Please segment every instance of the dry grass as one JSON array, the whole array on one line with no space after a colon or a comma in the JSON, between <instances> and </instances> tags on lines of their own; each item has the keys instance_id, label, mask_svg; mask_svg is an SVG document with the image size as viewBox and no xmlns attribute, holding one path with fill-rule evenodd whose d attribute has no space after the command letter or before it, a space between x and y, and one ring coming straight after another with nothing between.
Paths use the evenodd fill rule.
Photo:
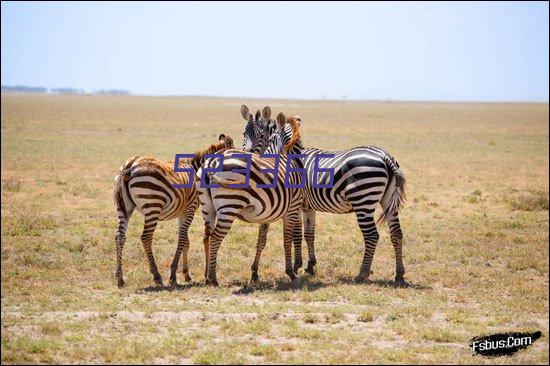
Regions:
<instances>
[{"instance_id":1,"label":"dry grass","mask_svg":"<svg viewBox=\"0 0 550 366\"><path fill-rule=\"evenodd\" d=\"M284 363L391 363L548 363L548 104L399 103L123 97L2 95L2 363L123 363ZM190 153L211 144L222 131L239 141L244 125L238 110L242 101L256 108L270 103L274 111L301 115L305 145L336 149L369 144L385 147L396 157L408 177L408 202L400 215L405 237L404 257L409 288L393 287L394 258L386 227L381 227L371 284L355 285L350 280L357 274L364 249L354 215L318 215L317 249L318 267L316 277L303 277L298 286L290 286L284 273L281 224L273 224L260 267L261 285L255 290L244 290L253 258L257 227L237 222L220 249L218 277L222 286L214 289L201 285L203 262L200 216L198 212L191 228L190 270L195 282L172 291L154 288L139 240L143 219L137 214L131 221L123 260L127 286L119 291L114 280L114 234L117 219L111 197L112 181L119 165L132 154L145 154L169 160L177 153ZM483 333L542 330L543 338L513 358L487 359L472 356L467 340ZM158 227L153 248L165 281L175 247L176 222L167 222Z\"/></svg>"}]
</instances>

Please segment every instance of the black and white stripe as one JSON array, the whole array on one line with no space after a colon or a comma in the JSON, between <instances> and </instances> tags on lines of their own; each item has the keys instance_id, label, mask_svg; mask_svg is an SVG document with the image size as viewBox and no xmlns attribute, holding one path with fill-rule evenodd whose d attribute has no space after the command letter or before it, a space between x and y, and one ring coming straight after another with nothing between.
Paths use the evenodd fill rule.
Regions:
<instances>
[{"instance_id":1,"label":"black and white stripe","mask_svg":"<svg viewBox=\"0 0 550 366\"><path fill-rule=\"evenodd\" d=\"M122 267L122 254L128 222L135 209L141 212L144 216L144 227L141 239L149 264L150 270L157 285L162 285L162 279L159 273L151 247L154 232L159 221L165 221L178 218L179 224L178 245L171 265L170 284L177 285L176 272L180 257L183 253L183 264L182 269L186 281L190 281L187 257L189 246L188 231L198 204L198 195L194 180L190 188L173 188L174 184L187 184L190 178L187 172L174 172L174 164L163 162L151 157L140 157L136 156L129 159L123 164L115 178L114 198L118 213L119 222L115 237L116 245L116 276L119 288L124 286ZM203 154L233 147L233 142L231 138L220 134L220 143L212 146L205 152L197 153L193 159L179 162L181 168L193 168L196 172L204 160Z\"/></svg>"},{"instance_id":2,"label":"black and white stripe","mask_svg":"<svg viewBox=\"0 0 550 366\"><path fill-rule=\"evenodd\" d=\"M364 256L356 282L368 279L375 250L379 237L374 218L375 209L379 203L383 209L381 221L387 220L390 230L390 234L396 257L396 268L395 281L404 282L404 268L402 258L402 236L398 215L399 208L404 198L405 179L395 159L383 149L373 146L365 146L337 152L333 152L312 148L304 148L299 151L307 156L304 163L307 173L307 180L304 188L304 199L302 208L304 237L307 243L309 260L306 271L313 274L316 261L314 248L316 211L340 214L355 212L364 240L365 248ZM334 154L333 158L320 158L318 164L319 168L332 168L334 172L334 185L330 188L313 188L314 166L315 156L319 154ZM294 271L302 266L301 250L301 226L297 225L294 235L295 258ZM260 228L259 241L265 241L267 234L267 226ZM328 183L328 173L318 175L318 183ZM250 147L254 149L259 141L251 139ZM261 124L260 127L268 128L267 124Z\"/></svg>"},{"instance_id":3,"label":"black and white stripe","mask_svg":"<svg viewBox=\"0 0 550 366\"><path fill-rule=\"evenodd\" d=\"M233 154L243 154L243 150L227 150L224 154L224 160L221 172L206 174L207 183L220 184L220 188L199 188L199 194L205 226L205 243L209 243L209 256L207 280L211 285L217 285L216 266L218 250L223 239L229 231L234 220L238 218L246 222L263 224L272 222L283 218L285 261L286 274L293 280L296 276L292 266L291 251L294 227L299 225L299 212L302 201L302 189L296 188L286 188L283 183L286 172L287 152L299 142L299 119L293 117L288 120L281 112L277 118L277 129L269 140L267 151L271 153L277 153L280 157L278 172L276 177L271 173L264 174L259 169L274 169L275 159L269 158L261 158L256 154L247 153L251 160L250 171L250 178L248 188L230 188L229 185L243 183L245 175L231 170L245 168L247 161L243 158L234 157ZM257 252L252 269L252 282L258 279L258 265L262 247ZM299 184L301 178L299 173L290 173L290 184ZM257 184L271 184L275 178L277 182L276 188L258 188ZM214 160L205 162L201 170L207 167L220 167ZM199 171L197 178L203 173ZM295 166L296 162L290 162Z\"/></svg>"},{"instance_id":4,"label":"black and white stripe","mask_svg":"<svg viewBox=\"0 0 550 366\"><path fill-rule=\"evenodd\" d=\"M260 114L259 109L254 117L246 105L241 105L241 115L248 123L246 124L244 133L243 146L246 151L257 153L264 152L267 148L269 139L275 130L276 125L274 120L270 119L271 113L270 107L265 107Z\"/></svg>"}]
</instances>

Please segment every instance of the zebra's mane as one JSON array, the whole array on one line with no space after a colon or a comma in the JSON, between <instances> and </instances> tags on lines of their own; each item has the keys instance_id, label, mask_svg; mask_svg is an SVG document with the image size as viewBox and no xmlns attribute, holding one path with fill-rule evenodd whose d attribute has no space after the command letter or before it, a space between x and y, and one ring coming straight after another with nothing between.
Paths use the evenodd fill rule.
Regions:
<instances>
[{"instance_id":1,"label":"zebra's mane","mask_svg":"<svg viewBox=\"0 0 550 366\"><path fill-rule=\"evenodd\" d=\"M291 151L294 147L295 145L299 143L301 147L301 135L300 126L296 117L291 117L286 121L291 125L292 129L292 136L290 140L285 146L284 148L287 153Z\"/></svg>"},{"instance_id":2,"label":"zebra's mane","mask_svg":"<svg viewBox=\"0 0 550 366\"><path fill-rule=\"evenodd\" d=\"M208 154L212 154L217 152L223 150L234 148L234 144L232 138L226 135L223 140L223 141L212 145L205 150L199 151L195 153L193 158L189 158L183 161L190 164L197 170L201 166L205 159L204 155Z\"/></svg>"}]
</instances>

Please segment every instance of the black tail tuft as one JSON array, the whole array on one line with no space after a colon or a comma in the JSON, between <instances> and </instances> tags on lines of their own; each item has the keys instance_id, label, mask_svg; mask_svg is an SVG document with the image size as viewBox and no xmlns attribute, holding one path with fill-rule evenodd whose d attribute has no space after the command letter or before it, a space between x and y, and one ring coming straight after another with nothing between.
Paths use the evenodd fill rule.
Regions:
<instances>
[{"instance_id":1,"label":"black tail tuft","mask_svg":"<svg viewBox=\"0 0 550 366\"><path fill-rule=\"evenodd\" d=\"M122 212L125 218L128 218L128 212L125 201L125 195L130 201L131 199L128 187L128 182L130 178L131 174L131 167L133 163L137 157L128 160L119 170L115 178L115 185L113 193L114 201L116 206L118 210Z\"/></svg>"},{"instance_id":2,"label":"black tail tuft","mask_svg":"<svg viewBox=\"0 0 550 366\"><path fill-rule=\"evenodd\" d=\"M386 206L382 214L378 220L379 223L386 221L389 215L399 211L399 209L404 203L406 196L405 192L406 180L396 161L390 155L385 155L384 159L388 168L393 173L388 183L388 187L382 198L383 201L389 193L390 196L387 201ZM395 185L390 188L393 178Z\"/></svg>"}]
</instances>

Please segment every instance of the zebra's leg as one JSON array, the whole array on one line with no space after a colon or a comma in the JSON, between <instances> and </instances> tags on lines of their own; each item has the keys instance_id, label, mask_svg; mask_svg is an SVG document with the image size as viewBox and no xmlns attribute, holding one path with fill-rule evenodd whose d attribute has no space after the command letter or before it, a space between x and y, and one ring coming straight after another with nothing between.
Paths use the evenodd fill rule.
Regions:
<instances>
[{"instance_id":1,"label":"zebra's leg","mask_svg":"<svg viewBox=\"0 0 550 366\"><path fill-rule=\"evenodd\" d=\"M205 259L205 266L204 275L205 279L207 285L208 283L208 267L210 252L210 229L208 225L205 225L205 232L203 238L204 249Z\"/></svg>"},{"instance_id":2,"label":"zebra's leg","mask_svg":"<svg viewBox=\"0 0 550 366\"><path fill-rule=\"evenodd\" d=\"M395 253L396 264L395 281L398 283L405 283L404 279L405 269L403 264L402 251L402 244L403 236L397 212L396 213L388 217L388 225L389 225L391 241L393 245Z\"/></svg>"},{"instance_id":3,"label":"zebra's leg","mask_svg":"<svg viewBox=\"0 0 550 366\"><path fill-rule=\"evenodd\" d=\"M116 252L116 265L115 276L117 280L117 284L120 289L124 286L125 282L123 278L122 263L122 253L125 242L125 235L127 228L128 223L132 213L133 209L127 214L127 218L122 211L119 211L118 214L119 221L117 230L115 234Z\"/></svg>"},{"instance_id":4,"label":"zebra's leg","mask_svg":"<svg viewBox=\"0 0 550 366\"><path fill-rule=\"evenodd\" d=\"M157 285L161 286L163 285L161 276L160 276L154 257L151 247L152 244L153 234L156 228L158 221L158 214L150 216L145 215L145 220L144 229L141 238L142 244L148 260L151 274L153 273L154 281Z\"/></svg>"},{"instance_id":5,"label":"zebra's leg","mask_svg":"<svg viewBox=\"0 0 550 366\"><path fill-rule=\"evenodd\" d=\"M283 217L284 242L285 262L285 273L289 276L291 280L294 280L297 276L292 265L292 258L291 253L293 241L294 229L296 225L300 225L299 220L299 216L298 212L293 212L288 214Z\"/></svg>"},{"instance_id":6,"label":"zebra's leg","mask_svg":"<svg viewBox=\"0 0 550 366\"><path fill-rule=\"evenodd\" d=\"M298 223L294 226L293 235L294 257L295 255L294 262L294 271L297 275L298 269L302 267L303 263L302 254L302 241L303 235L301 223L302 217L302 210L298 214Z\"/></svg>"},{"instance_id":7,"label":"zebra's leg","mask_svg":"<svg viewBox=\"0 0 550 366\"><path fill-rule=\"evenodd\" d=\"M315 226L316 212L313 210L304 210L303 214L304 236L307 243L308 255L308 265L306 271L309 275L314 275L314 267L316 264L316 260L314 247L315 235Z\"/></svg>"},{"instance_id":8,"label":"zebra's leg","mask_svg":"<svg viewBox=\"0 0 550 366\"><path fill-rule=\"evenodd\" d=\"M177 268L181 254L183 254L183 258L182 271L186 282L192 281L189 275L188 266L188 251L189 247L188 230L191 223L194 217L196 206L192 205L179 219L179 224L178 243L175 255L173 261L171 265L170 284L176 287L177 283L177 275L176 277Z\"/></svg>"},{"instance_id":9,"label":"zebra's leg","mask_svg":"<svg viewBox=\"0 0 550 366\"><path fill-rule=\"evenodd\" d=\"M216 225L210 237L209 250L208 273L208 283L213 286L218 286L216 271L217 253L222 242L227 233L228 233L235 218L235 213L219 213L217 216L217 220Z\"/></svg>"},{"instance_id":10,"label":"zebra's leg","mask_svg":"<svg viewBox=\"0 0 550 366\"><path fill-rule=\"evenodd\" d=\"M204 234L203 239L205 259L205 268L204 273L205 283L208 284L209 283L208 276L208 270L210 255L210 238L215 226L217 213L209 193L207 189L199 186L198 191L199 200L204 224Z\"/></svg>"},{"instance_id":11,"label":"zebra's leg","mask_svg":"<svg viewBox=\"0 0 550 366\"><path fill-rule=\"evenodd\" d=\"M269 227L268 223L264 224L261 224L259 227L258 239L257 241L255 258L251 268L252 275L251 276L251 283L255 283L259 280L258 271L260 257L262 252L265 247L267 239L267 235Z\"/></svg>"},{"instance_id":12,"label":"zebra's leg","mask_svg":"<svg viewBox=\"0 0 550 366\"><path fill-rule=\"evenodd\" d=\"M374 218L374 209L356 209L355 211L360 229L363 235L365 246L365 251L363 260L359 274L355 279L356 282L362 282L369 279L371 271L371 266L376 247L379 237Z\"/></svg>"},{"instance_id":13,"label":"zebra's leg","mask_svg":"<svg viewBox=\"0 0 550 366\"><path fill-rule=\"evenodd\" d=\"M184 228L185 226L185 237L182 255L183 255L182 272L184 276L186 282L190 282L191 278L189 274L188 261L188 253L189 247L188 230L193 220L197 206L193 204L193 206L189 208L186 212L184 216L185 223Z\"/></svg>"}]
</instances>

